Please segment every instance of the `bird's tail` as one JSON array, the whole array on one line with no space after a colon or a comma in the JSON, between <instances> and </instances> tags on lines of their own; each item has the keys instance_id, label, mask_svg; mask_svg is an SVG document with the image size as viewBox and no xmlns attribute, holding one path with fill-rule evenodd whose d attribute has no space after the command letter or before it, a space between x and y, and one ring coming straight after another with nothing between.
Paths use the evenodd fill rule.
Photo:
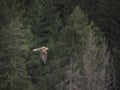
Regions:
<instances>
[{"instance_id":1,"label":"bird's tail","mask_svg":"<svg viewBox=\"0 0 120 90\"><path fill-rule=\"evenodd\" d=\"M47 61L47 55L41 55L42 57L42 58L44 65Z\"/></svg>"}]
</instances>

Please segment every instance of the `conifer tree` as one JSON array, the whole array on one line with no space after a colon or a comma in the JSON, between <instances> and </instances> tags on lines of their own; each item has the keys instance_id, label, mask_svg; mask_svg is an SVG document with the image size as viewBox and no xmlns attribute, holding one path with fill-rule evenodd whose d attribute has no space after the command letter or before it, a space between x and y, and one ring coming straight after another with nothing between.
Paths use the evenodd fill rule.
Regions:
<instances>
[{"instance_id":1,"label":"conifer tree","mask_svg":"<svg viewBox=\"0 0 120 90\"><path fill-rule=\"evenodd\" d=\"M3 32L4 30L3 35L4 33L2 40L3 38L2 43L2 49L0 53L1 53L0 59L2 69L1 67L1 75L0 73L1 81L1 86L0 88L3 90L5 89L10 90L32 90L32 84L26 70L25 57L26 57L29 50L29 48L31 37L31 33L29 29L28 28L24 29L22 23L20 22L18 17L13 19L12 19L10 23L6 26L8 27L3 27Z\"/></svg>"},{"instance_id":2,"label":"conifer tree","mask_svg":"<svg viewBox=\"0 0 120 90\"><path fill-rule=\"evenodd\" d=\"M108 61L110 61L109 51L108 53L107 50L106 45L101 41L103 40L101 36L102 35L97 27L91 23L92 24L89 24L87 18L83 12L81 11L79 7L76 7L70 17L68 21L68 23L64 28L61 34L60 40L64 45L64 46L60 48L60 52L62 52L63 53L59 53L60 57L66 57L61 59L61 62L64 62L64 67L67 69L63 72L65 73L65 77L63 81L56 86L60 88L60 89L71 90L75 89L76 90L82 89L83 90L101 90L101 89L105 90L116 87L115 86L115 79L114 72L112 64L113 63ZM96 36L90 36L93 34L90 32L94 32ZM110 83L114 85L110 87ZM87 46L89 46L89 50L88 48ZM84 53L85 52L87 53ZM89 58L86 58L87 57Z\"/></svg>"},{"instance_id":3,"label":"conifer tree","mask_svg":"<svg viewBox=\"0 0 120 90\"><path fill-rule=\"evenodd\" d=\"M112 62L111 57L106 44L105 43L104 39L102 38L100 37L102 36L97 35L96 37L95 32L94 30L98 29L94 25L90 24L92 25L89 25L88 29L89 29L87 36L88 34L88 36L86 40L87 42L85 46L84 53L82 59L83 57L83 66L85 77L85 81L87 82L83 83L86 85L86 89L89 90L109 90L107 89L111 90L115 89L115 74L113 66L113 60ZM101 40L99 39L97 38L101 38Z\"/></svg>"},{"instance_id":4,"label":"conifer tree","mask_svg":"<svg viewBox=\"0 0 120 90\"><path fill-rule=\"evenodd\" d=\"M56 53L59 55L58 58L59 61L59 58L62 65L62 68L64 68L64 72L65 76L63 82L60 83L56 86L62 89L67 88L64 90L74 90L72 89L78 90L79 88L78 82L79 83L81 82L79 81L76 82L76 80L81 76L82 70L82 57L81 59L82 55L83 49L86 42L85 39L86 41L86 35L88 30L86 28L88 24L88 20L87 17L82 11L79 7L76 7L73 11L69 18L68 19L67 24L62 30L60 34L60 39L59 43L63 45L60 48L59 53Z\"/></svg>"},{"instance_id":5,"label":"conifer tree","mask_svg":"<svg viewBox=\"0 0 120 90\"><path fill-rule=\"evenodd\" d=\"M56 68L55 62L51 59L53 58L53 53L57 52L53 49L58 37L58 33L61 27L61 23L60 21L59 14L56 10L56 7L54 7L53 2L52 0L49 1L45 0L35 0L32 5L31 9L33 13L31 13L28 10L30 20L29 21L31 22L29 22L31 26L31 30L34 36L34 40L32 48L34 48L42 46L48 46L49 50L48 51L48 59L46 64L43 64L41 58L40 53L36 52L37 53L31 52L29 53L30 57L28 57L28 61L27 63L28 67L28 71L32 78L32 80L37 90L42 88L42 90L52 88L50 89L54 90L54 84L56 83L55 76L57 80L57 76L56 74L54 75L55 72L52 71ZM32 21L31 19L32 17ZM42 86L41 84L42 82ZM37 14L34 14L35 13Z\"/></svg>"},{"instance_id":6,"label":"conifer tree","mask_svg":"<svg viewBox=\"0 0 120 90\"><path fill-rule=\"evenodd\" d=\"M1 6L0 4L1 9L0 18L2 22L0 24L1 31L0 36L0 67L1 65L0 72L0 89L3 90L32 90L32 84L30 80L30 78L27 73L26 68L25 59L29 50L30 45L31 45L30 41L32 37L29 27L27 27L25 28L20 20L20 13L18 9L18 7L21 5L18 5L17 0L10 0L12 1L7 0L3 0L1 1L0 2Z\"/></svg>"}]
</instances>

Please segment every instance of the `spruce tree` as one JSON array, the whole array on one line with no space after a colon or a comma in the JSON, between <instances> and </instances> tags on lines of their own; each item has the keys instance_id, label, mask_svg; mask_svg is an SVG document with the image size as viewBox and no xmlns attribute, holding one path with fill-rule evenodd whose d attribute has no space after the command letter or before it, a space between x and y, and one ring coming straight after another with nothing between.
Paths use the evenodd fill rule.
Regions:
<instances>
[{"instance_id":1,"label":"spruce tree","mask_svg":"<svg viewBox=\"0 0 120 90\"><path fill-rule=\"evenodd\" d=\"M26 57L29 50L29 48L31 37L31 33L29 29L28 28L24 29L22 24L19 20L19 17L15 17L17 18L12 19L10 23L6 26L8 27L3 27L3 32L4 30L3 34L2 43L3 46L2 47L0 59L1 65L2 69L1 67L0 77L1 81L0 84L1 82L1 86L0 88L3 90L32 90L32 84L26 70L25 57Z\"/></svg>"},{"instance_id":2,"label":"spruce tree","mask_svg":"<svg viewBox=\"0 0 120 90\"><path fill-rule=\"evenodd\" d=\"M27 66L28 64L28 71L32 78L32 82L33 82L36 88L36 90L40 89L45 90L51 88L53 90L54 90L54 84L56 83L55 76L57 80L57 76L56 74L54 75L55 71L54 73L53 71L56 67L55 61L52 60L53 56L53 52L54 54L56 51L52 49L56 46L54 46L58 38L59 31L61 27L61 23L60 21L59 14L56 10L56 7L54 7L53 2L52 0L49 1L45 0L36 0L34 1L33 1L31 9L33 13L28 12L30 11L26 12L29 13L29 17L28 15L30 26L31 24L31 30L34 36L33 46L30 48L34 48L42 46L48 46L49 50L48 51L48 59L46 64L43 64L41 58L40 54L39 52L33 53L35 52L30 52L28 59ZM32 21L31 19L32 17ZM34 14L35 13L37 14Z\"/></svg>"},{"instance_id":3,"label":"spruce tree","mask_svg":"<svg viewBox=\"0 0 120 90\"><path fill-rule=\"evenodd\" d=\"M63 69L64 67L64 71L63 72L65 76L63 81L57 85L56 86L62 89L67 88L64 90L73 90L73 89L77 90L79 87L80 86L76 84L81 82L79 81L76 82L77 78L78 80L83 71L82 70L82 57L81 59L82 55L84 46L86 42L86 37L87 37L86 35L88 30L86 28L88 24L88 20L87 17L78 6L73 10L73 11L69 18L68 17L67 25L64 27L63 28L60 34L61 34L59 39L59 43L62 45L59 50L59 53L55 54L60 56L57 56L58 60L62 63L60 63L62 67Z\"/></svg>"},{"instance_id":4,"label":"spruce tree","mask_svg":"<svg viewBox=\"0 0 120 90\"><path fill-rule=\"evenodd\" d=\"M107 50L106 46L102 40L103 40L101 35L102 35L99 30L95 25L91 23L89 25L88 21L89 22L86 15L83 13L79 7L76 7L68 20L68 22L66 26L63 29L61 33L60 40L60 45L62 42L63 46L60 48L57 58L65 65L61 67L63 68L64 67L64 71L63 72L65 75L64 80L60 83L55 86L61 88L59 89L72 90L72 89L79 90L77 89L88 90L90 89L95 90L93 89L98 90L104 89L105 90L109 88L114 88L115 84L115 79L114 72L112 64L112 62L110 62L111 59ZM90 32L94 32L95 34L95 36L90 36L93 34ZM112 85L113 83L113 86L109 86L111 82ZM94 84L93 82L94 80Z\"/></svg>"}]
</instances>

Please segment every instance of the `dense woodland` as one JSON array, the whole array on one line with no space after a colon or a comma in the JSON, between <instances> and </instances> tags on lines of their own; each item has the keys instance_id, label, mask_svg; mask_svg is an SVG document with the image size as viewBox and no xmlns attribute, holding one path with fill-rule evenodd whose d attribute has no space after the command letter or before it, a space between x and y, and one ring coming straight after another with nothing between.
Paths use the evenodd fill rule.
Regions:
<instances>
[{"instance_id":1,"label":"dense woodland","mask_svg":"<svg viewBox=\"0 0 120 90\"><path fill-rule=\"evenodd\" d=\"M120 90L120 29L120 0L0 0L0 90ZM48 58L47 63L43 64L41 56L39 52L34 52L31 50L42 46L46 46L49 48L48 53Z\"/></svg>"}]
</instances>

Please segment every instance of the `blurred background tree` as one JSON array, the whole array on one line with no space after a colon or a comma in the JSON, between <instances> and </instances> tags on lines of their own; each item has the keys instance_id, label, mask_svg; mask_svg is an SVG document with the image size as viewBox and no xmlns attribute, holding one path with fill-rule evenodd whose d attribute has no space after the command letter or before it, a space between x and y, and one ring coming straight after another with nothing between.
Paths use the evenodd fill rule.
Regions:
<instances>
[{"instance_id":1,"label":"blurred background tree","mask_svg":"<svg viewBox=\"0 0 120 90\"><path fill-rule=\"evenodd\" d=\"M99 57L103 51L104 52L111 53L105 58L110 57L110 62L108 58L109 63L107 63L108 67L112 67L109 72L105 73L106 77L110 73L110 78L105 77L112 82L108 86L108 90L116 89L118 90L120 89L119 85L120 81L120 69L119 62L120 54L119 56L120 50L119 40L120 17L119 8L120 10L119 0L111 1L113 0L90 0L92 1L86 0L60 0L62 1L54 0L23 0L1 0L0 3L0 67L1 65L0 72L0 89L3 90L32 90L30 89L37 90L58 90L57 86L62 82L69 78L65 74L70 71L71 75L75 74L75 76L77 72L77 77L82 77L77 80L73 80L71 78L64 85L69 87L67 88L63 88L62 90L66 89L70 90L69 86L72 85L77 89L85 86L86 79L83 77L86 77L85 72L85 68L83 58L85 56L89 57L85 52L89 51L87 48L94 46L93 52L97 53ZM48 61L45 65L42 63L40 54L37 52L33 54L32 49L33 49L44 45L49 47L48 54ZM99 58L90 61L102 67L100 61L95 61ZM90 42L90 37L88 39L90 32L91 30L94 34ZM100 69L99 74L102 69L93 66L94 69ZM92 75L97 74L91 70ZM100 82L95 84L99 86ZM103 37L107 40L104 42ZM116 82L114 82L115 76L116 78ZM101 59L104 60L104 59L101 55ZM89 64L85 67L88 68ZM103 43L107 43L104 46ZM108 46L108 49L104 48ZM70 84L71 80L73 84ZM84 84L80 84L82 81ZM91 42L95 42L94 44ZM85 90L88 88L84 88ZM91 44L91 46L88 45ZM107 70L109 71L109 68ZM22 85L22 87L19 86ZM72 69L72 74L71 73Z\"/></svg>"}]
</instances>

